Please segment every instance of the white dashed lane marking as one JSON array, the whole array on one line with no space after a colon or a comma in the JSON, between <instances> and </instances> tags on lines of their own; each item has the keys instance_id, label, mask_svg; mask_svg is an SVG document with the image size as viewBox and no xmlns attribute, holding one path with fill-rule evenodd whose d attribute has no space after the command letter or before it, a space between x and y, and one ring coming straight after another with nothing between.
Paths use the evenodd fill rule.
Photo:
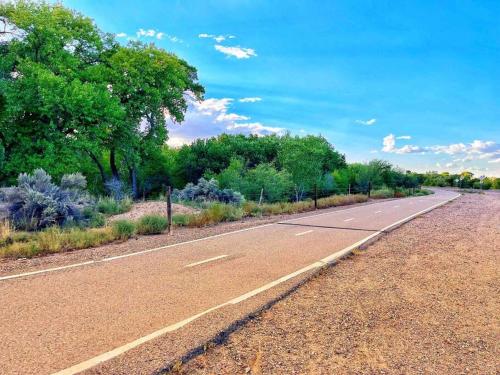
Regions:
<instances>
[{"instance_id":1,"label":"white dashed lane marking","mask_svg":"<svg viewBox=\"0 0 500 375\"><path fill-rule=\"evenodd\" d=\"M313 232L313 230L307 230L309 231L301 232L294 235L296 236L300 236Z\"/></svg>"},{"instance_id":2,"label":"white dashed lane marking","mask_svg":"<svg viewBox=\"0 0 500 375\"><path fill-rule=\"evenodd\" d=\"M188 268L203 264L217 260L227 257L229 255L221 255L219 256L207 259L197 262L186 265L185 267Z\"/></svg>"}]
</instances>

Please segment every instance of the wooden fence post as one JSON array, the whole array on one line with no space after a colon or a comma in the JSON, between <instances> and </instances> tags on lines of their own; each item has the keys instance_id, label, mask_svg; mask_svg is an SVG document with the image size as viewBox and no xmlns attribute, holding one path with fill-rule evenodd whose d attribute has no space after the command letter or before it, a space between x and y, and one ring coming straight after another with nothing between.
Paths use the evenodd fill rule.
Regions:
<instances>
[{"instance_id":1,"label":"wooden fence post","mask_svg":"<svg viewBox=\"0 0 500 375\"><path fill-rule=\"evenodd\" d=\"M314 194L314 208L317 209L318 207L317 203L318 199L318 192L317 185L315 182L314 189L315 189Z\"/></svg>"},{"instance_id":2,"label":"wooden fence post","mask_svg":"<svg viewBox=\"0 0 500 375\"><path fill-rule=\"evenodd\" d=\"M171 235L172 235L172 211L171 192L171 187L169 186L167 186L166 196L167 204L167 209L168 229L168 234Z\"/></svg>"}]
</instances>

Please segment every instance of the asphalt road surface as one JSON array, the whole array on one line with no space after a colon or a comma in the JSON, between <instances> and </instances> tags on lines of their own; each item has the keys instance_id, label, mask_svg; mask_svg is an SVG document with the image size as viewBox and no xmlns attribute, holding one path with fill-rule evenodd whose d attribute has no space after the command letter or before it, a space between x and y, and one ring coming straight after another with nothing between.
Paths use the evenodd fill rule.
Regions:
<instances>
[{"instance_id":1,"label":"asphalt road surface","mask_svg":"<svg viewBox=\"0 0 500 375\"><path fill-rule=\"evenodd\" d=\"M433 195L386 201L328 212L314 214L293 220L251 228L194 241L144 251L89 264L84 263L40 272L0 277L0 374L74 374L91 368L165 334L174 334L202 316L217 313L230 306L238 304L299 275L317 269L394 225L455 198L458 194L448 191L439 190Z\"/></svg>"}]
</instances>

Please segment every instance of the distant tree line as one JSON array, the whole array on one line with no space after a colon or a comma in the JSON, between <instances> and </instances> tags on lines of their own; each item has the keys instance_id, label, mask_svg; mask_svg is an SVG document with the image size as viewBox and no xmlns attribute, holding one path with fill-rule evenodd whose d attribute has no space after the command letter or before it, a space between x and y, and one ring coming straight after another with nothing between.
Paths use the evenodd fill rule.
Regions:
<instances>
[{"instance_id":1,"label":"distant tree line","mask_svg":"<svg viewBox=\"0 0 500 375\"><path fill-rule=\"evenodd\" d=\"M434 171L422 174L423 182L427 186L450 187L467 188L482 189L486 190L491 189L500 189L500 178L490 177L484 177L482 180L477 176L472 173L467 171L457 174L446 172L439 173Z\"/></svg>"}]
</instances>

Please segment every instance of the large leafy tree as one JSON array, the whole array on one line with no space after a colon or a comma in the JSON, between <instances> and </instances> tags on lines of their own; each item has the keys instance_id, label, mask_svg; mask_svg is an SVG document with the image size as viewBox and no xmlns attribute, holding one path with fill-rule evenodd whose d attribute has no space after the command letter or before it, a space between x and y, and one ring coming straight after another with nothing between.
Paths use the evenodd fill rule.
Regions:
<instances>
[{"instance_id":1,"label":"large leafy tree","mask_svg":"<svg viewBox=\"0 0 500 375\"><path fill-rule=\"evenodd\" d=\"M0 5L0 16L7 30L14 30L13 35L2 35L0 50L0 93L5 104L0 122L1 143L5 151L3 175L12 178L20 172L29 171L37 167L44 167L53 174L58 175L80 168L79 150L91 146L94 138L119 122L124 116L117 99L111 96L104 83L88 82L82 78L90 67L98 63L100 54L106 48L103 39L92 21L63 7L21 1Z\"/></svg>"},{"instance_id":2,"label":"large leafy tree","mask_svg":"<svg viewBox=\"0 0 500 375\"><path fill-rule=\"evenodd\" d=\"M0 5L0 47L0 143L4 156L4 165L0 177L13 179L18 173L42 167L57 177L68 172L88 169L93 164L103 183L112 178L117 181L129 175L135 193L137 172L149 156L157 157L167 136L165 125L167 116L180 123L187 108L186 93L200 100L204 88L198 83L195 69L179 58L154 46L134 43L124 47L116 43L111 35L102 33L90 19L63 6L29 1L19 1Z\"/></svg>"}]
</instances>

